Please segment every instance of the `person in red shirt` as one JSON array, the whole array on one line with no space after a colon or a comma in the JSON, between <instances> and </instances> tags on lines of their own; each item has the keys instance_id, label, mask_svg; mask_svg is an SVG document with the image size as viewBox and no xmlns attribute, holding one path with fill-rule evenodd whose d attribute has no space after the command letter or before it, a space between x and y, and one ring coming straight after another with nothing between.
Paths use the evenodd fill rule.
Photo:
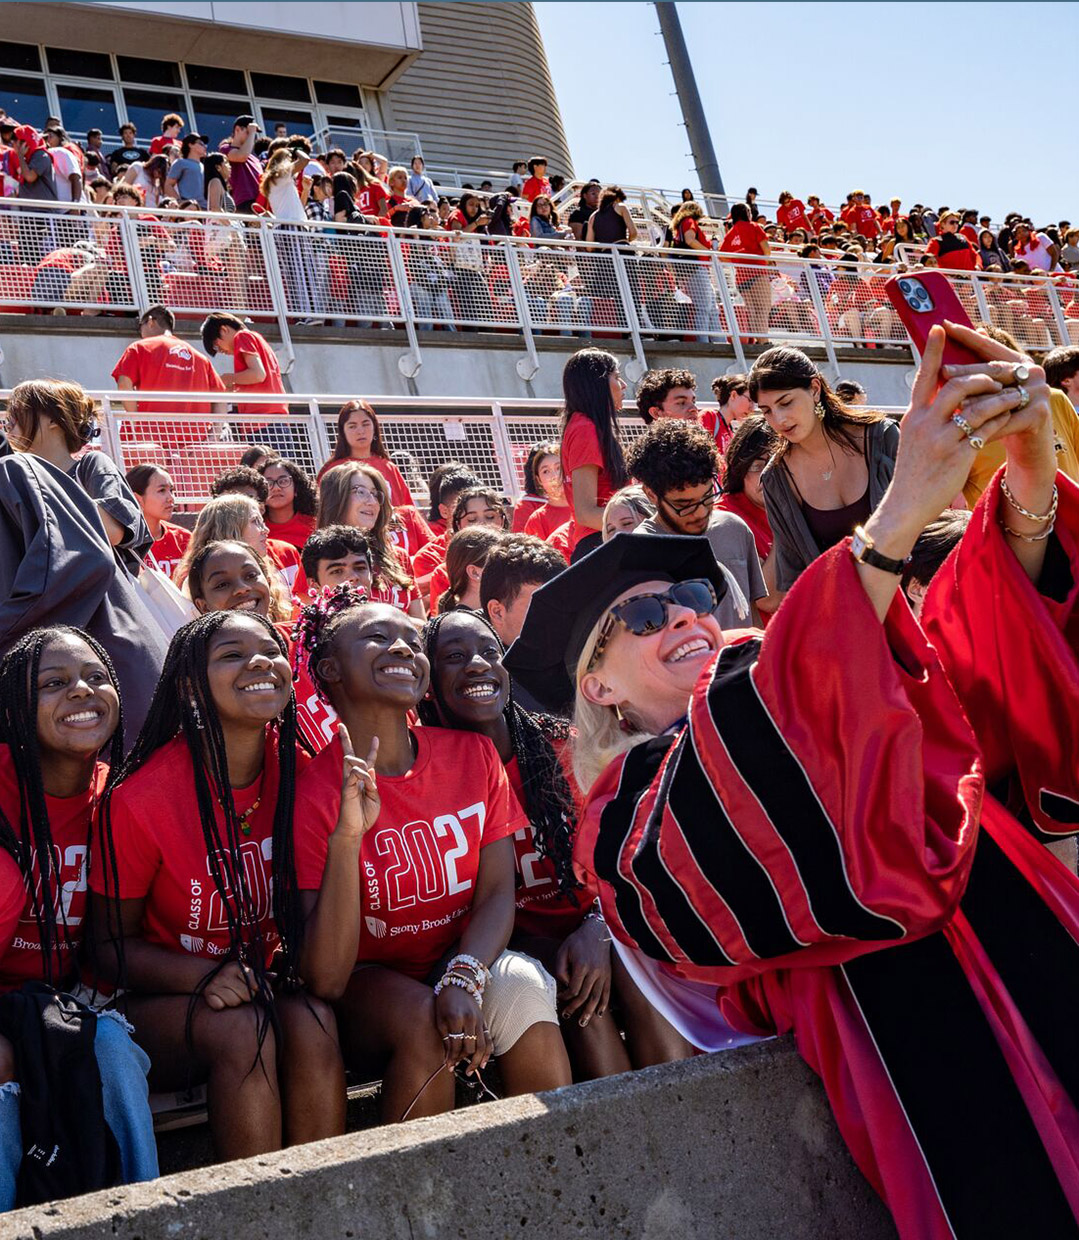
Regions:
<instances>
[{"instance_id":1,"label":"person in red shirt","mask_svg":"<svg viewBox=\"0 0 1079 1240\"><path fill-rule=\"evenodd\" d=\"M553 441L533 445L525 464L525 493L515 507L512 525L513 532L525 532L544 539L573 517L566 499L561 466L559 445Z\"/></svg>"},{"instance_id":2,"label":"person in red shirt","mask_svg":"<svg viewBox=\"0 0 1079 1240\"><path fill-rule=\"evenodd\" d=\"M165 153L167 146L180 143L180 136L184 127L184 118L175 112L163 116L161 122L161 134L154 137L150 145L150 156Z\"/></svg>"},{"instance_id":3,"label":"person in red shirt","mask_svg":"<svg viewBox=\"0 0 1079 1240\"><path fill-rule=\"evenodd\" d=\"M982 265L977 247L959 233L960 217L957 212L947 212L938 219L938 231L936 236L931 239L926 247L926 253L936 257L938 267L945 269L969 271L980 270Z\"/></svg>"},{"instance_id":4,"label":"person in red shirt","mask_svg":"<svg viewBox=\"0 0 1079 1240\"><path fill-rule=\"evenodd\" d=\"M712 436L721 455L725 455L728 445L740 422L753 412L755 404L748 394L748 376L742 372L718 376L712 382L712 391L719 405L718 410L705 410L701 416L701 423Z\"/></svg>"},{"instance_id":5,"label":"person in red shirt","mask_svg":"<svg viewBox=\"0 0 1079 1240\"><path fill-rule=\"evenodd\" d=\"M200 330L205 350L212 357L219 352L233 356L234 371L221 377L224 387L230 391L241 389L254 393L286 395L279 364L271 346L260 333L247 327L241 319L231 313L216 311L203 320ZM287 415L290 407L284 402L268 402L256 405L237 404L236 410L239 415L256 416L264 414ZM275 438L276 426L267 426L265 422L236 428L243 434L252 435L264 429L268 432L263 438ZM288 439L287 429L280 432Z\"/></svg>"},{"instance_id":6,"label":"person in red shirt","mask_svg":"<svg viewBox=\"0 0 1079 1240\"><path fill-rule=\"evenodd\" d=\"M715 506L743 518L752 532L764 579L769 593L767 599L755 600L764 628L782 597L776 593L775 578L774 536L767 516L760 477L778 445L777 439L762 415L754 413L744 419L738 427L727 448L722 493Z\"/></svg>"},{"instance_id":7,"label":"person in red shirt","mask_svg":"<svg viewBox=\"0 0 1079 1240\"><path fill-rule=\"evenodd\" d=\"M450 526L459 495L465 491L480 486L479 480L460 466L450 464L441 475L437 469L431 480L431 514L437 513L440 520L436 523L429 514L428 527L432 532L432 539L413 555L412 571L421 595L434 599L445 589L448 583L444 568L447 541L453 532ZM435 534L436 525L440 525L440 532ZM438 594L434 594L437 579Z\"/></svg>"},{"instance_id":8,"label":"person in red shirt","mask_svg":"<svg viewBox=\"0 0 1079 1240\"><path fill-rule=\"evenodd\" d=\"M225 392L225 386L209 359L196 348L174 336L175 316L164 305L153 305L141 316L139 322L139 340L126 347L111 374L121 391ZM121 425L121 439L127 441L167 439L169 447L204 441L213 430L212 424L175 421L125 421ZM226 404L182 401L124 401L127 412L163 413L181 415L211 412L224 413Z\"/></svg>"},{"instance_id":9,"label":"person in red shirt","mask_svg":"<svg viewBox=\"0 0 1079 1240\"><path fill-rule=\"evenodd\" d=\"M693 1049L644 998L610 948L606 926L589 892L574 880L572 852L580 794L570 770L566 751L570 726L549 716L531 715L511 700L509 675L502 663L503 648L490 623L471 612L453 612L429 622L424 634L424 649L431 666L431 694L420 703L420 718L427 725L449 727L486 736L497 750L514 792L530 820L514 832L516 908L511 946L541 961L558 981L563 1036L578 1079L591 1079L692 1055ZM612 1001L620 1011L620 1024L607 1012ZM626 1027L624 1043L618 1025Z\"/></svg>"},{"instance_id":10,"label":"person in red shirt","mask_svg":"<svg viewBox=\"0 0 1079 1240\"><path fill-rule=\"evenodd\" d=\"M882 228L879 216L870 201L868 195L861 191L856 191L853 197L851 212L846 217L846 222L859 235L868 239L874 239L881 234Z\"/></svg>"},{"instance_id":11,"label":"person in red shirt","mask_svg":"<svg viewBox=\"0 0 1079 1240\"><path fill-rule=\"evenodd\" d=\"M770 253L770 246L764 228L750 220L749 208L743 203L734 203L731 207L732 227L727 231L719 248L721 253L728 256L727 261L736 261L736 285L745 303L748 330L751 336L765 336L768 329L768 316L771 305L771 288L769 274L763 261Z\"/></svg>"},{"instance_id":12,"label":"person in red shirt","mask_svg":"<svg viewBox=\"0 0 1079 1240\"><path fill-rule=\"evenodd\" d=\"M271 537L278 542L286 542L300 552L305 542L317 526L317 493L313 480L293 461L278 456L262 462L257 471L265 480L268 490L265 506L265 517Z\"/></svg>"},{"instance_id":13,"label":"person in red shirt","mask_svg":"<svg viewBox=\"0 0 1079 1240\"><path fill-rule=\"evenodd\" d=\"M123 933L123 947L102 963L126 989L127 1014L152 1059L151 1080L156 1089L180 1089L201 1078L207 1082L211 1135L219 1159L244 1157L343 1133L345 1116L344 1076L333 1014L328 1005L303 990L298 970L302 917L292 853L294 791L299 763L293 682L285 643L267 620L256 614L219 610L191 622L175 635L146 723L101 806L100 825L113 839L106 863L91 870L95 925L106 927L105 950Z\"/></svg>"},{"instance_id":14,"label":"person in red shirt","mask_svg":"<svg viewBox=\"0 0 1079 1240\"><path fill-rule=\"evenodd\" d=\"M414 501L403 476L398 468L389 458L378 418L373 408L363 399L355 399L345 403L338 413L333 456L320 469L317 476L319 482L329 470L349 461L362 461L376 468L386 479L394 506L413 505Z\"/></svg>"},{"instance_id":15,"label":"person in red shirt","mask_svg":"<svg viewBox=\"0 0 1079 1240\"><path fill-rule=\"evenodd\" d=\"M591 347L577 351L566 363L563 373L564 406L560 424L560 455L565 495L572 512L568 548L572 556L580 545L583 556L601 541L603 509L613 493L628 481L624 458L618 435L618 413L621 409L626 387L619 372L617 359L609 352Z\"/></svg>"},{"instance_id":16,"label":"person in red shirt","mask_svg":"<svg viewBox=\"0 0 1079 1240\"><path fill-rule=\"evenodd\" d=\"M480 485L480 480L458 461L449 461L435 468L430 476L428 485L430 505L426 520L433 535L438 536L445 533L460 491L468 487Z\"/></svg>"},{"instance_id":17,"label":"person in red shirt","mask_svg":"<svg viewBox=\"0 0 1079 1240\"><path fill-rule=\"evenodd\" d=\"M814 233L819 234L835 221L835 215L828 207L821 204L819 197L811 194L808 198L808 213L809 225Z\"/></svg>"},{"instance_id":18,"label":"person in red shirt","mask_svg":"<svg viewBox=\"0 0 1079 1240\"><path fill-rule=\"evenodd\" d=\"M170 521L175 508L175 495L172 477L161 467L154 464L141 464L130 469L126 475L127 482L135 495L154 541L153 545L144 557L144 562L171 577L191 541L191 531Z\"/></svg>"},{"instance_id":19,"label":"person in red shirt","mask_svg":"<svg viewBox=\"0 0 1079 1240\"><path fill-rule=\"evenodd\" d=\"M319 486L319 528L335 525L351 525L365 533L371 553L374 578L371 596L401 609L417 620L424 619L425 609L411 572L407 551L394 545L393 511L388 486L382 474L368 463L353 461L327 472Z\"/></svg>"},{"instance_id":20,"label":"person in red shirt","mask_svg":"<svg viewBox=\"0 0 1079 1240\"><path fill-rule=\"evenodd\" d=\"M784 229L788 236L795 228L812 229L812 225L804 203L799 199L794 198L790 191L782 191L779 196L779 203L776 214L777 221Z\"/></svg>"},{"instance_id":21,"label":"person in red shirt","mask_svg":"<svg viewBox=\"0 0 1079 1240\"><path fill-rule=\"evenodd\" d=\"M521 191L522 195L527 201L531 202L540 195L550 196L552 192L550 182L546 176L547 160L543 157L534 157L528 161L529 177L525 180Z\"/></svg>"},{"instance_id":22,"label":"person in red shirt","mask_svg":"<svg viewBox=\"0 0 1079 1240\"><path fill-rule=\"evenodd\" d=\"M95 641L78 629L59 625L31 630L9 649L0 665L0 991L6 995L28 984L74 993L79 991L77 957L83 936L92 816L109 772L102 755L118 766L123 754L119 696L109 657ZM94 1054L105 1118L119 1149L121 1182L154 1179L159 1171L145 1078L149 1063L114 1012L97 1013L79 1002L80 1020L92 1025L84 1053L76 1036L69 1040L70 1070L94 1072L75 1063L82 1053ZM33 1090L32 1080L21 1076L47 1049L31 1045L33 1022L21 1020L0 1042L0 1212L14 1208L27 1124L17 1086ZM89 1191L116 1183L81 1166L69 1167L61 1157L67 1191ZM66 1100L53 1096L53 1105L62 1113Z\"/></svg>"},{"instance_id":23,"label":"person in red shirt","mask_svg":"<svg viewBox=\"0 0 1079 1240\"><path fill-rule=\"evenodd\" d=\"M300 775L294 849L307 918L301 968L314 993L334 1002L349 1065L363 1073L382 1074L381 1110L386 1121L445 1112L454 1106L454 1076L438 1069L462 1063L479 1070L494 1053L508 1094L520 1094L567 1084L571 1077L558 1029L552 981L537 962L505 951L513 923L513 833L527 824L494 746L484 736L432 727L411 728L409 720L427 687L430 669L414 626L397 611L343 588L305 610L302 641L312 675L341 717L338 738ZM507 981L516 993L507 1007Z\"/></svg>"},{"instance_id":24,"label":"person in red shirt","mask_svg":"<svg viewBox=\"0 0 1079 1240\"><path fill-rule=\"evenodd\" d=\"M345 584L360 592L369 593L373 584L372 556L365 534L354 526L332 525L315 531L305 545L302 554L303 568L309 582L308 598L311 602L318 598L323 590Z\"/></svg>"}]
</instances>

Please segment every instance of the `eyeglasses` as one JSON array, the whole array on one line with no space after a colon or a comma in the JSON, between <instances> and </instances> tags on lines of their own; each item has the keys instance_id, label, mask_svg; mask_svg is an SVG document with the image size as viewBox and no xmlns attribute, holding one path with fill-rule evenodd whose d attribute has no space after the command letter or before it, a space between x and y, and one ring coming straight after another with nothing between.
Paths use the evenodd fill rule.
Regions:
<instances>
[{"instance_id":1,"label":"eyeglasses","mask_svg":"<svg viewBox=\"0 0 1079 1240\"><path fill-rule=\"evenodd\" d=\"M375 491L366 487L358 485L352 485L350 488L351 495L356 498L366 502L381 502L381 496Z\"/></svg>"},{"instance_id":2,"label":"eyeglasses","mask_svg":"<svg viewBox=\"0 0 1079 1240\"><path fill-rule=\"evenodd\" d=\"M678 517L684 517L689 516L701 508L711 508L722 491L714 482L712 488L697 500L672 501L665 498L661 501Z\"/></svg>"},{"instance_id":3,"label":"eyeglasses","mask_svg":"<svg viewBox=\"0 0 1079 1240\"><path fill-rule=\"evenodd\" d=\"M268 487L271 491L276 488L282 489L286 489L294 483L290 475L286 474L285 476L272 479L263 475Z\"/></svg>"},{"instance_id":4,"label":"eyeglasses","mask_svg":"<svg viewBox=\"0 0 1079 1240\"><path fill-rule=\"evenodd\" d=\"M616 624L620 624L635 636L651 635L663 629L670 622L668 604L692 609L698 618L713 612L718 602L714 587L707 579L690 579L673 585L664 594L646 593L635 596L611 608L598 636L595 648L586 669L591 670L601 657L614 631Z\"/></svg>"},{"instance_id":5,"label":"eyeglasses","mask_svg":"<svg viewBox=\"0 0 1079 1240\"><path fill-rule=\"evenodd\" d=\"M747 474L761 474L768 464L768 459L753 460L747 469Z\"/></svg>"}]
</instances>

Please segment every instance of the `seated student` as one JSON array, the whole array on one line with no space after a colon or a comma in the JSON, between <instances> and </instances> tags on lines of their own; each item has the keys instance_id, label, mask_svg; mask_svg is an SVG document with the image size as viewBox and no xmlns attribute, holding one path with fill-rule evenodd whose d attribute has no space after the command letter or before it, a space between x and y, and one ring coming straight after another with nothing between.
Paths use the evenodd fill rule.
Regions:
<instances>
[{"instance_id":1,"label":"seated student","mask_svg":"<svg viewBox=\"0 0 1079 1240\"><path fill-rule=\"evenodd\" d=\"M291 637L293 609L272 566L256 549L241 541L210 542L192 557L186 586L199 613L223 610L249 611L267 618L272 622L292 653ZM305 664L293 668L299 730L312 752L320 752L335 736L336 715L316 691L307 674Z\"/></svg>"},{"instance_id":2,"label":"seated student","mask_svg":"<svg viewBox=\"0 0 1079 1240\"><path fill-rule=\"evenodd\" d=\"M435 537L443 535L451 518L457 494L467 487L481 486L480 480L464 466L455 461L449 461L437 467L431 474L428 485L430 504L427 523Z\"/></svg>"},{"instance_id":3,"label":"seated student","mask_svg":"<svg viewBox=\"0 0 1079 1240\"><path fill-rule=\"evenodd\" d=\"M760 478L778 444L777 438L761 414L752 414L741 422L727 448L723 490L715 505L721 510L732 513L744 520L752 532L763 575L770 597L757 603L764 620L769 612L769 605L780 598L775 589L775 541L768 521Z\"/></svg>"},{"instance_id":4,"label":"seated student","mask_svg":"<svg viewBox=\"0 0 1079 1240\"><path fill-rule=\"evenodd\" d=\"M394 506L412 506L414 501L403 476L391 459L383 439L379 420L373 408L365 400L355 399L345 403L338 412L334 454L320 469L316 480L320 482L327 472L347 461L363 461L378 470L387 481Z\"/></svg>"},{"instance_id":5,"label":"seated student","mask_svg":"<svg viewBox=\"0 0 1079 1240\"><path fill-rule=\"evenodd\" d=\"M154 542L143 558L145 562L171 577L191 539L191 531L170 521L175 509L174 485L171 476L162 467L152 464L140 464L127 471L126 480L138 502Z\"/></svg>"},{"instance_id":6,"label":"seated student","mask_svg":"<svg viewBox=\"0 0 1079 1240\"><path fill-rule=\"evenodd\" d=\"M655 518L656 510L641 487L634 484L620 489L611 496L604 509L602 523L602 541L607 542L617 534L633 532L644 522Z\"/></svg>"},{"instance_id":7,"label":"seated student","mask_svg":"<svg viewBox=\"0 0 1079 1240\"><path fill-rule=\"evenodd\" d=\"M346 1088L332 1009L303 989L298 968L303 923L293 859L293 809L298 763L296 710L286 646L269 621L255 613L219 611L190 622L174 636L146 724L101 805L100 822L113 839L106 861L91 871L92 905L104 970L126 989L127 1013L152 1061L150 1080L156 1089L183 1089L196 1080L207 1082L209 1120L215 1155L225 1161L343 1133Z\"/></svg>"},{"instance_id":8,"label":"seated student","mask_svg":"<svg viewBox=\"0 0 1079 1240\"><path fill-rule=\"evenodd\" d=\"M762 574L751 530L743 520L731 513L713 511L717 495L715 478L721 462L714 441L703 428L671 420L659 421L629 447L627 466L657 510L656 516L638 525L637 534L705 535L719 563L727 570L737 587L720 600L718 617L723 628L739 628L750 622L745 602L755 605L770 595Z\"/></svg>"},{"instance_id":9,"label":"seated student","mask_svg":"<svg viewBox=\"0 0 1079 1240\"><path fill-rule=\"evenodd\" d=\"M417 586L426 597L433 600L433 587L437 585L440 594L447 584L444 568L447 540L453 534L452 521L458 498L463 492L480 486L479 480L463 469L446 472L438 479L432 476L432 500L431 511L438 514L439 522L428 525L433 530L437 524L441 531L413 557L412 566Z\"/></svg>"},{"instance_id":10,"label":"seated student","mask_svg":"<svg viewBox=\"0 0 1079 1240\"><path fill-rule=\"evenodd\" d=\"M429 666L413 624L395 608L366 601L344 588L305 610L303 640L310 672L342 719L338 737L301 775L297 803L297 874L307 916L300 972L314 993L334 1003L346 1062L366 1077L382 1074L381 1110L387 1122L449 1111L454 1103L453 1066L463 1062L473 1074L495 1054L507 1093L521 1094L569 1084L569 1067L558 1029L553 981L536 961L506 950L513 922L513 832L527 824L496 752L485 736L408 724L428 684Z\"/></svg>"},{"instance_id":11,"label":"seated student","mask_svg":"<svg viewBox=\"0 0 1079 1240\"><path fill-rule=\"evenodd\" d=\"M34 1077L21 1081L20 1064L34 1065L47 1048L18 1041L15 1028L30 1038L31 1022L20 1020L10 1003L24 983L42 983L70 993L78 989L77 958L83 933L91 819L109 769L99 756L118 766L122 753L121 706L112 666L103 649L85 633L63 624L33 630L9 649L0 665L0 1026L6 1036L0 1036L0 1209L158 1176L158 1164L145 1076L150 1066L144 1052L131 1039L116 1011L97 1013L78 1003L80 1018L91 1030L82 1045L96 1062L101 1103L89 1114L83 1109L89 1093L80 1091L77 1116L67 1115L64 1092L88 1070L79 1066L73 1029L62 1081L50 1070L44 1092ZM33 1140L51 1149L61 1137L56 1164L20 1169L23 1152ZM76 1122L82 1139L103 1148L108 1127L118 1148L118 1158L88 1156L90 1145L67 1144Z\"/></svg>"},{"instance_id":12,"label":"seated student","mask_svg":"<svg viewBox=\"0 0 1079 1240\"><path fill-rule=\"evenodd\" d=\"M245 466L235 466L219 472L211 485L211 494L213 498L229 495L243 495L257 502L264 525L270 497L270 485L259 469ZM295 545L286 540L268 537L270 532L267 526L265 549L260 547L282 573L290 589L296 589L301 594L306 591L306 583L301 581L298 589L294 586L301 569L299 555ZM220 533L216 537L242 537L241 533L235 532L230 534Z\"/></svg>"},{"instance_id":13,"label":"seated student","mask_svg":"<svg viewBox=\"0 0 1079 1240\"><path fill-rule=\"evenodd\" d=\"M220 541L243 541L251 546L269 561L280 581L283 601L288 602L295 596L306 597L308 587L298 552L291 544L269 539L267 528L258 503L245 494L222 494L210 500L201 511L187 548L174 573L176 584L182 588L188 576L192 559L208 543Z\"/></svg>"},{"instance_id":14,"label":"seated student","mask_svg":"<svg viewBox=\"0 0 1079 1240\"><path fill-rule=\"evenodd\" d=\"M425 617L425 610L411 574L407 557L393 545L390 535L396 521L388 486L382 474L368 464L350 462L328 472L319 484L319 528L340 524L351 525L365 533L370 554L373 574L370 597L399 608L420 621Z\"/></svg>"},{"instance_id":15,"label":"seated student","mask_svg":"<svg viewBox=\"0 0 1079 1240\"><path fill-rule=\"evenodd\" d=\"M711 387L719 406L718 410L706 410L701 417L701 423L714 439L721 454L725 454L728 445L740 422L754 411L754 403L748 395L748 377L744 372L719 376L712 381Z\"/></svg>"},{"instance_id":16,"label":"seated student","mask_svg":"<svg viewBox=\"0 0 1079 1240\"><path fill-rule=\"evenodd\" d=\"M492 740L530 824L514 832L516 905L513 945L542 962L558 981L563 1034L578 1079L590 1079L691 1055L693 1049L646 1001L618 961L611 958L610 937L598 907L573 877L572 854L579 798L565 751L570 735L569 725L548 715L531 715L511 699L509 675L502 664L503 648L490 624L465 610L433 619L424 631L425 652L431 664L431 691L419 707L422 722L478 733ZM622 1019L606 1018L611 1005L618 1007ZM624 1044L618 1028L624 1023L626 1035Z\"/></svg>"},{"instance_id":17,"label":"seated student","mask_svg":"<svg viewBox=\"0 0 1079 1240\"><path fill-rule=\"evenodd\" d=\"M647 371L637 386L636 399L638 411L646 423L650 424L657 420L668 418L698 423L701 419L696 404L696 376L688 370L667 368Z\"/></svg>"},{"instance_id":18,"label":"seated student","mask_svg":"<svg viewBox=\"0 0 1079 1240\"><path fill-rule=\"evenodd\" d=\"M506 498L494 489L483 486L475 486L459 492L453 507L446 538L447 551L442 562L435 567L431 575L430 589L431 611L435 612L438 600L450 585L450 571L448 563L448 544L459 531L476 526L485 527L500 532L509 531L510 519Z\"/></svg>"},{"instance_id":19,"label":"seated student","mask_svg":"<svg viewBox=\"0 0 1079 1240\"><path fill-rule=\"evenodd\" d=\"M272 539L291 544L297 551L301 550L307 538L317 526L317 494L314 482L294 461L279 457L272 457L262 462L257 469L267 484L268 494L265 504L265 517Z\"/></svg>"},{"instance_id":20,"label":"seated student","mask_svg":"<svg viewBox=\"0 0 1079 1240\"><path fill-rule=\"evenodd\" d=\"M524 492L514 510L512 529L514 533L529 533L545 539L573 516L564 494L559 445L552 441L533 444L524 467Z\"/></svg>"},{"instance_id":21,"label":"seated student","mask_svg":"<svg viewBox=\"0 0 1079 1240\"><path fill-rule=\"evenodd\" d=\"M447 588L435 598L435 612L442 613L461 608L474 610L480 606L480 582L488 554L505 535L501 532L484 526L471 526L454 534L448 545L446 565Z\"/></svg>"},{"instance_id":22,"label":"seated student","mask_svg":"<svg viewBox=\"0 0 1079 1240\"><path fill-rule=\"evenodd\" d=\"M358 592L369 593L372 583L371 553L365 534L354 526L340 524L317 529L306 542L301 554L303 569L308 581L308 599L313 602L322 590L346 584Z\"/></svg>"}]
</instances>

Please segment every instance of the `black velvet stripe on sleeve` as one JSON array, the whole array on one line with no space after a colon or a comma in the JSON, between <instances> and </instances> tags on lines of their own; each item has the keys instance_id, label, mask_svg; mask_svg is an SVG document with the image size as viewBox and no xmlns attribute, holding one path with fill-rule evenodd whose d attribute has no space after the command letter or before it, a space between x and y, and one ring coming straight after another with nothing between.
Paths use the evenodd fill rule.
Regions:
<instances>
[{"instance_id":1,"label":"black velvet stripe on sleeve","mask_svg":"<svg viewBox=\"0 0 1079 1240\"><path fill-rule=\"evenodd\" d=\"M1044 815L1064 825L1079 826L1079 802L1062 794L1046 789L1041 789L1039 793L1039 808ZM1043 840L1060 838L1075 833L1064 831L1050 835L1044 832L1038 833Z\"/></svg>"},{"instance_id":2,"label":"black velvet stripe on sleeve","mask_svg":"<svg viewBox=\"0 0 1079 1240\"><path fill-rule=\"evenodd\" d=\"M1036 1235L1039 1240L1075 1240L1079 1229L1011 1073L963 972L942 933L865 955L841 966L934 1180L939 1199L957 1240L1007 1240Z\"/></svg>"},{"instance_id":3,"label":"black velvet stripe on sleeve","mask_svg":"<svg viewBox=\"0 0 1079 1240\"><path fill-rule=\"evenodd\" d=\"M1079 945L984 828L980 834L974 864L960 907L1007 990L1074 1104L1079 1107L1079 1053L1076 1034L1079 1029L1079 993L1073 981L1079 976Z\"/></svg>"},{"instance_id":4,"label":"black velvet stripe on sleeve","mask_svg":"<svg viewBox=\"0 0 1079 1240\"><path fill-rule=\"evenodd\" d=\"M905 929L891 918L871 912L856 898L848 879L839 835L816 795L806 771L790 749L752 683L751 670L759 654L760 642L748 642L723 650L708 698L713 721L739 774L752 791L792 855L813 916L825 934L865 941L893 941L903 937Z\"/></svg>"}]
</instances>

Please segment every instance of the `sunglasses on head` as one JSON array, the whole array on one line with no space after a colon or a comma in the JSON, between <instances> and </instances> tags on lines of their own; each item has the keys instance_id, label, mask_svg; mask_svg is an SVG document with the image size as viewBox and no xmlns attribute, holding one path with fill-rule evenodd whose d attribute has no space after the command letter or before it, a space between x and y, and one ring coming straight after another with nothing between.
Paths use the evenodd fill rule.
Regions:
<instances>
[{"instance_id":1,"label":"sunglasses on head","mask_svg":"<svg viewBox=\"0 0 1079 1240\"><path fill-rule=\"evenodd\" d=\"M706 579L689 579L675 584L663 593L646 593L635 596L611 608L597 638L596 646L585 670L591 670L601 657L616 627L619 623L635 636L645 636L658 632L668 624L670 618L668 605L691 608L698 617L713 613L718 602L714 586Z\"/></svg>"}]
</instances>

